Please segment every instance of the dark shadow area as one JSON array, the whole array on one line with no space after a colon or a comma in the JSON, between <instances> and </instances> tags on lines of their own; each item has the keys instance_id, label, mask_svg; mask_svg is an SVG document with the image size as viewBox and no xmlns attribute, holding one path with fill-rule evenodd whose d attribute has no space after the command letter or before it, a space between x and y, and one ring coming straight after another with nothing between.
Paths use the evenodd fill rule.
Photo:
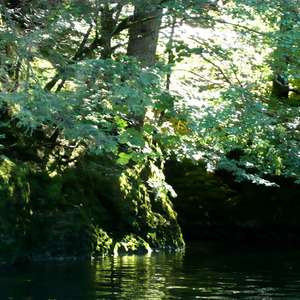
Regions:
<instances>
[{"instance_id":1,"label":"dark shadow area","mask_svg":"<svg viewBox=\"0 0 300 300\"><path fill-rule=\"evenodd\" d=\"M300 223L299 219L300 207L300 195L299 186L288 179L279 177L275 179L281 187L269 187L248 182L236 182L231 174L225 171L218 171L214 174L206 172L205 167L187 161L180 163L169 161L166 167L167 182L173 186L179 196L173 200L185 238L191 241L200 241L207 240L225 242L229 240L241 243L256 243L269 244L278 243L299 244Z\"/></svg>"}]
</instances>

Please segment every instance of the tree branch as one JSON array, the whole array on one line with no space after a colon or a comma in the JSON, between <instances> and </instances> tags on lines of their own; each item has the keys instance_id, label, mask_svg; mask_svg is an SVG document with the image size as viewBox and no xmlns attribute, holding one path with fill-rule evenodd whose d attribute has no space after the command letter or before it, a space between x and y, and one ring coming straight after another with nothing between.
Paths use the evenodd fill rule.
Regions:
<instances>
[{"instance_id":1,"label":"tree branch","mask_svg":"<svg viewBox=\"0 0 300 300\"><path fill-rule=\"evenodd\" d=\"M91 24L87 32L84 36L82 41L72 59L73 62L80 60L84 55L85 50L85 46L87 42L93 27ZM61 76L60 74L56 74L53 78L52 80L51 80L45 85L44 90L49 91L51 91L60 78ZM62 85L60 89L58 88L59 90L63 87ZM63 81L64 83L64 80Z\"/></svg>"},{"instance_id":2,"label":"tree branch","mask_svg":"<svg viewBox=\"0 0 300 300\"><path fill-rule=\"evenodd\" d=\"M232 85L232 82L231 81L222 69L222 68L209 59L207 58L202 54L199 55L203 58L202 59L209 63L217 69L221 74L226 82L230 85Z\"/></svg>"}]
</instances>

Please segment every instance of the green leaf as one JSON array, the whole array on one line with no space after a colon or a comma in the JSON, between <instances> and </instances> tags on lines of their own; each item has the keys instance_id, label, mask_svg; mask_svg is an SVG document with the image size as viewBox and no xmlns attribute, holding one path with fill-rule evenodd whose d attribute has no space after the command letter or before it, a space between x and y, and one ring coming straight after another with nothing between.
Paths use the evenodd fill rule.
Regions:
<instances>
[{"instance_id":1,"label":"green leaf","mask_svg":"<svg viewBox=\"0 0 300 300\"><path fill-rule=\"evenodd\" d=\"M122 152L120 154L119 152L119 157L117 161L117 164L122 165L127 165L131 159L132 158L132 154L129 154Z\"/></svg>"}]
</instances>

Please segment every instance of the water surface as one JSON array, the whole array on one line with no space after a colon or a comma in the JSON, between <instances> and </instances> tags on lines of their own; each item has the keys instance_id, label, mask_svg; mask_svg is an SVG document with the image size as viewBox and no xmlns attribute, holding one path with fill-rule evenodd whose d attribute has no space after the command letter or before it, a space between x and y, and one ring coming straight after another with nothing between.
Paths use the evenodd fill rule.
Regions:
<instances>
[{"instance_id":1,"label":"water surface","mask_svg":"<svg viewBox=\"0 0 300 300\"><path fill-rule=\"evenodd\" d=\"M149 256L138 256L108 257L96 262L40 263L18 269L0 268L0 299L27 300L72 300L80 299L84 300L103 299L198 299L300 299L300 252L296 249L276 249L276 247L258 248L253 246L241 248L199 244L192 244L185 253L167 254L153 254Z\"/></svg>"}]
</instances>

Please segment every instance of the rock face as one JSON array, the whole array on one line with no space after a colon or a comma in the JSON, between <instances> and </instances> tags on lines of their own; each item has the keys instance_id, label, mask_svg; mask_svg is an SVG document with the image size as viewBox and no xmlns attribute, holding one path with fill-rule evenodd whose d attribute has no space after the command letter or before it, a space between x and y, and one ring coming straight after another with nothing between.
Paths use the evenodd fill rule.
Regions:
<instances>
[{"instance_id":1,"label":"rock face","mask_svg":"<svg viewBox=\"0 0 300 300\"><path fill-rule=\"evenodd\" d=\"M18 166L7 158L3 157L0 161L0 257L6 255L11 252L14 247L18 252L16 245L18 239L22 245L26 242L26 232L29 226L28 222L31 212L29 207L30 191L29 185L26 181L26 177L28 173L28 167L24 164Z\"/></svg>"},{"instance_id":2,"label":"rock face","mask_svg":"<svg viewBox=\"0 0 300 300\"><path fill-rule=\"evenodd\" d=\"M129 168L121 168L107 158L86 157L77 166L57 175L51 177L25 163L15 163L8 159L2 159L0 165L1 198L0 241L0 252L12 254L11 260L39 258L50 258L66 256L73 257L86 257L120 253L144 253L154 249L172 248L177 249L183 248L184 244L180 228L177 222L177 217L166 190L153 191L147 182L157 176L150 165L136 165Z\"/></svg>"},{"instance_id":3,"label":"rock face","mask_svg":"<svg viewBox=\"0 0 300 300\"><path fill-rule=\"evenodd\" d=\"M195 165L191 162L187 161L180 163L169 161L166 168L166 181L172 185L178 195L174 202L175 209L178 213L178 219L186 239L205 240L205 239L223 241L230 239L241 241L251 241L255 240L268 241L284 241L299 242L300 224L299 214L300 210L300 193L299 186L286 179L279 177L275 179L280 184L280 188L260 186L248 182L237 183L229 173L219 171L215 174L207 173L203 165Z\"/></svg>"}]
</instances>

